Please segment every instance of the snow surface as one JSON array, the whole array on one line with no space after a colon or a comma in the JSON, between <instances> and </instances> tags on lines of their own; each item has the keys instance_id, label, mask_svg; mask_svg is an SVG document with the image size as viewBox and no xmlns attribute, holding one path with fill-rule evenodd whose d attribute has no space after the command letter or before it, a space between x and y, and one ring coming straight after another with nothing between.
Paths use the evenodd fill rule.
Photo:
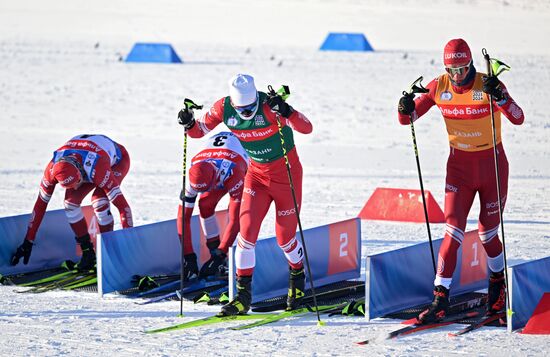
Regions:
<instances>
[{"instance_id":1,"label":"snow surface","mask_svg":"<svg viewBox=\"0 0 550 357\"><path fill-rule=\"evenodd\" d=\"M505 213L506 242L509 264L547 256L550 249L550 190L547 184L550 177L549 125L547 110L550 76L550 3L546 0L497 1L493 0L411 1L291 0L113 1L59 1L1 0L0 5L0 160L0 216L29 213L36 197L41 174L53 151L74 134L103 133L124 144L131 154L132 168L122 186L138 225L175 218L181 182L182 130L176 123L176 114L186 96L208 106L226 93L226 80L239 71L254 75L259 89L288 83L293 93L289 101L313 121L314 133L295 137L304 168L304 203L301 217L304 229L356 216L376 187L419 188L409 126L398 125L395 106L402 90L421 74L428 80L442 72L442 48L450 38L463 37L470 43L477 68L483 70L481 48L512 66L512 71L501 77L526 114L525 125L517 127L504 120L503 139L510 165L509 197ZM276 324L243 332L229 331L220 326L148 336L141 331L178 322L179 302L169 302L140 306L116 294L100 300L95 294L60 292L31 295L14 293L17 288L0 287L0 356L107 355L126 356L219 355L547 355L550 345L549 337L508 334L502 329L487 328L458 339L446 338L446 332L456 330L454 326L393 341L378 340L363 348L351 342L382 335L398 326L396 321L380 319L368 322L360 318L325 318L329 325L317 328L314 318ZM425 187L442 203L448 142L441 115L434 108L415 125ZM426 241L425 225L363 221L363 256ZM184 61L184 65L126 64L119 61L136 41L170 42ZM364 32L376 51L372 53L334 53L317 51L328 32ZM220 308L184 303L185 319L207 316ZM273 212L269 212L262 229L262 236L273 235ZM56 190L49 209L62 208L62 190ZM468 229L476 229L477 203L471 210ZM190 155L201 147L201 140L189 140ZM444 225L432 225L432 235L442 237Z\"/></svg>"}]
</instances>

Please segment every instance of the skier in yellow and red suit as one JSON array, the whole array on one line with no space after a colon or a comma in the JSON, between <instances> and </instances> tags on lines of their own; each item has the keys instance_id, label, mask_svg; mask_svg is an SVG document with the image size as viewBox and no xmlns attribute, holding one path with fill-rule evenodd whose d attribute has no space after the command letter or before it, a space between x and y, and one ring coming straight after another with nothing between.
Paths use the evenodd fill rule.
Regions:
<instances>
[{"instance_id":1,"label":"skier in yellow and red suit","mask_svg":"<svg viewBox=\"0 0 550 357\"><path fill-rule=\"evenodd\" d=\"M434 300L431 306L420 314L418 318L420 322L427 323L441 320L446 314L449 304L449 291L457 260L457 252L463 240L468 215L476 194L479 193L480 209L478 226L480 238L488 257L488 264L491 272L489 280L489 297L487 308L489 314L502 310L505 305L505 291L503 250L498 235L500 220L497 194L492 127L489 99L489 93L493 98L501 200L503 206L506 201L508 180L508 163L501 140L501 113L513 124L518 126L524 122L524 115L522 110L511 97L503 83L496 77L477 72L473 64L470 48L463 39L453 39L446 44L443 57L446 72L433 80L425 87L430 91L421 95L415 100L412 95L405 95L399 100L398 113L399 122L404 125L410 124L410 117L413 121L424 115L434 104L439 108L445 121L450 143L445 189L445 208L446 230L443 242L439 251L437 273L434 282Z\"/></svg>"}]
</instances>

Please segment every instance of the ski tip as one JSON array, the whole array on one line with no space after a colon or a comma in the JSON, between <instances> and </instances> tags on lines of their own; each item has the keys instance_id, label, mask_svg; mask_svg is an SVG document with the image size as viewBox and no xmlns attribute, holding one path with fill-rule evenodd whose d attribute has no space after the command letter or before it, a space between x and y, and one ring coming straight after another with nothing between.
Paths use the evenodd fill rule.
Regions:
<instances>
[{"instance_id":1,"label":"ski tip","mask_svg":"<svg viewBox=\"0 0 550 357\"><path fill-rule=\"evenodd\" d=\"M449 332L448 335L448 337L452 337L453 338L459 336L457 334Z\"/></svg>"},{"instance_id":2,"label":"ski tip","mask_svg":"<svg viewBox=\"0 0 550 357\"><path fill-rule=\"evenodd\" d=\"M317 326L322 327L326 326L326 322L320 320L317 322Z\"/></svg>"},{"instance_id":3,"label":"ski tip","mask_svg":"<svg viewBox=\"0 0 550 357\"><path fill-rule=\"evenodd\" d=\"M161 329L144 330L143 332L146 334L155 334L160 332L164 332L163 331L162 327Z\"/></svg>"},{"instance_id":4,"label":"ski tip","mask_svg":"<svg viewBox=\"0 0 550 357\"><path fill-rule=\"evenodd\" d=\"M363 341L355 342L356 345L365 345L369 344L369 340L365 340Z\"/></svg>"}]
</instances>

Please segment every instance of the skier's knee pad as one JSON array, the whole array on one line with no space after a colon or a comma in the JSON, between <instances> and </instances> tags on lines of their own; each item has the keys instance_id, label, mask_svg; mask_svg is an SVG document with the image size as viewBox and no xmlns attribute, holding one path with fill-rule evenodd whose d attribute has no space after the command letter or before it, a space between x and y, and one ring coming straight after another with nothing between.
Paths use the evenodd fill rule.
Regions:
<instances>
[{"instance_id":1,"label":"skier's knee pad","mask_svg":"<svg viewBox=\"0 0 550 357\"><path fill-rule=\"evenodd\" d=\"M64 208L67 219L69 223L75 223L83 219L84 219L84 217L80 204L75 204L65 200L64 203Z\"/></svg>"},{"instance_id":2,"label":"skier's knee pad","mask_svg":"<svg viewBox=\"0 0 550 357\"><path fill-rule=\"evenodd\" d=\"M244 239L239 233L237 237L237 245L235 253L235 261L237 269L242 270L247 269L251 269L255 267L255 244L249 242Z\"/></svg>"},{"instance_id":3,"label":"skier's knee pad","mask_svg":"<svg viewBox=\"0 0 550 357\"><path fill-rule=\"evenodd\" d=\"M303 248L301 243L294 236L289 242L284 245L280 246L284 253L288 261L292 264L297 264L301 262L303 258Z\"/></svg>"}]
</instances>

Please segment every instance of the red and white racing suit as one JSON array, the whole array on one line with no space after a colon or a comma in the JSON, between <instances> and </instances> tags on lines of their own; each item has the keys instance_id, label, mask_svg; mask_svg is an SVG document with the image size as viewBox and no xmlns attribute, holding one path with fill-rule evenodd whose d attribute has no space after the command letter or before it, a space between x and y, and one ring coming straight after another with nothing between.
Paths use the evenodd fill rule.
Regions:
<instances>
[{"instance_id":1,"label":"red and white racing suit","mask_svg":"<svg viewBox=\"0 0 550 357\"><path fill-rule=\"evenodd\" d=\"M450 80L448 75L444 74L433 80L427 86L429 93L423 94L415 100L416 110L412 114L413 121L422 116L434 105L438 106L445 120L450 144L450 152L447 164L447 173L445 187L445 206L446 232L439 252L437 273L434 284L450 287L452 276L456 266L457 252L462 242L469 212L476 194L479 193L480 209L478 225L480 238L488 256L489 269L495 272L501 271L504 266L502 255L502 245L498 237L498 231L500 222L496 184L496 178L493 151L493 139L489 100L488 95L482 91L484 73L475 73L470 82L462 86L455 86ZM502 206L506 202L508 181L508 162L501 141L501 112L512 124L519 125L524 121L523 111L509 95L505 87L501 84L505 99L500 102L493 101L499 169L500 190ZM399 114L399 122L404 125L410 124L409 116Z\"/></svg>"},{"instance_id":2,"label":"red and white racing suit","mask_svg":"<svg viewBox=\"0 0 550 357\"><path fill-rule=\"evenodd\" d=\"M220 98L196 123L189 131L190 136L196 138L204 136L222 122L237 136L251 159L249 168L245 178L240 214L240 230L237 241L236 262L238 276L251 276L255 266L255 246L262 222L269 209L271 202L275 202L276 212L276 233L277 241L292 268L297 269L302 268L303 251L301 244L296 238L297 219L279 133L276 116L265 102L266 94L259 91L259 108L251 120L243 120L231 106L229 97ZM306 135L312 131L312 125L308 119L298 111L294 111L289 118L280 118L285 145L290 167L298 208L301 204L302 188L302 169L293 140L293 129Z\"/></svg>"},{"instance_id":3,"label":"red and white racing suit","mask_svg":"<svg viewBox=\"0 0 550 357\"><path fill-rule=\"evenodd\" d=\"M128 153L124 147L104 135L79 135L71 139L54 152L53 158L48 164L45 170L41 181L39 195L35 203L25 238L33 242L58 180L52 174L54 164L62 157L69 156L75 157L82 167L81 174L83 182L77 189L67 189L65 193L64 205L67 218L76 236L81 237L88 233L87 225L81 207L81 203L85 196L93 190L92 199L92 204L101 232L112 231L114 222L110 210L110 201L114 204L119 211L123 228L133 227L131 210L119 186L129 169L130 165L130 159Z\"/></svg>"},{"instance_id":4,"label":"red and white racing suit","mask_svg":"<svg viewBox=\"0 0 550 357\"><path fill-rule=\"evenodd\" d=\"M235 135L229 132L221 132L210 137L205 148L192 158L191 166L198 162L208 161L214 164L216 173L215 186L208 191L200 194L199 203L199 213L202 230L206 238L208 248L212 250L217 248L227 254L229 248L234 242L239 231L239 214L244 183L244 178L247 170L249 158ZM190 222L198 192L194 190L188 181L186 185L185 200L185 214L184 255L194 253L192 242ZM215 214L215 209L218 203L227 192L230 198L228 209L229 219L220 244L219 229ZM181 203L178 210L177 226L180 237L182 233L182 208Z\"/></svg>"}]
</instances>

